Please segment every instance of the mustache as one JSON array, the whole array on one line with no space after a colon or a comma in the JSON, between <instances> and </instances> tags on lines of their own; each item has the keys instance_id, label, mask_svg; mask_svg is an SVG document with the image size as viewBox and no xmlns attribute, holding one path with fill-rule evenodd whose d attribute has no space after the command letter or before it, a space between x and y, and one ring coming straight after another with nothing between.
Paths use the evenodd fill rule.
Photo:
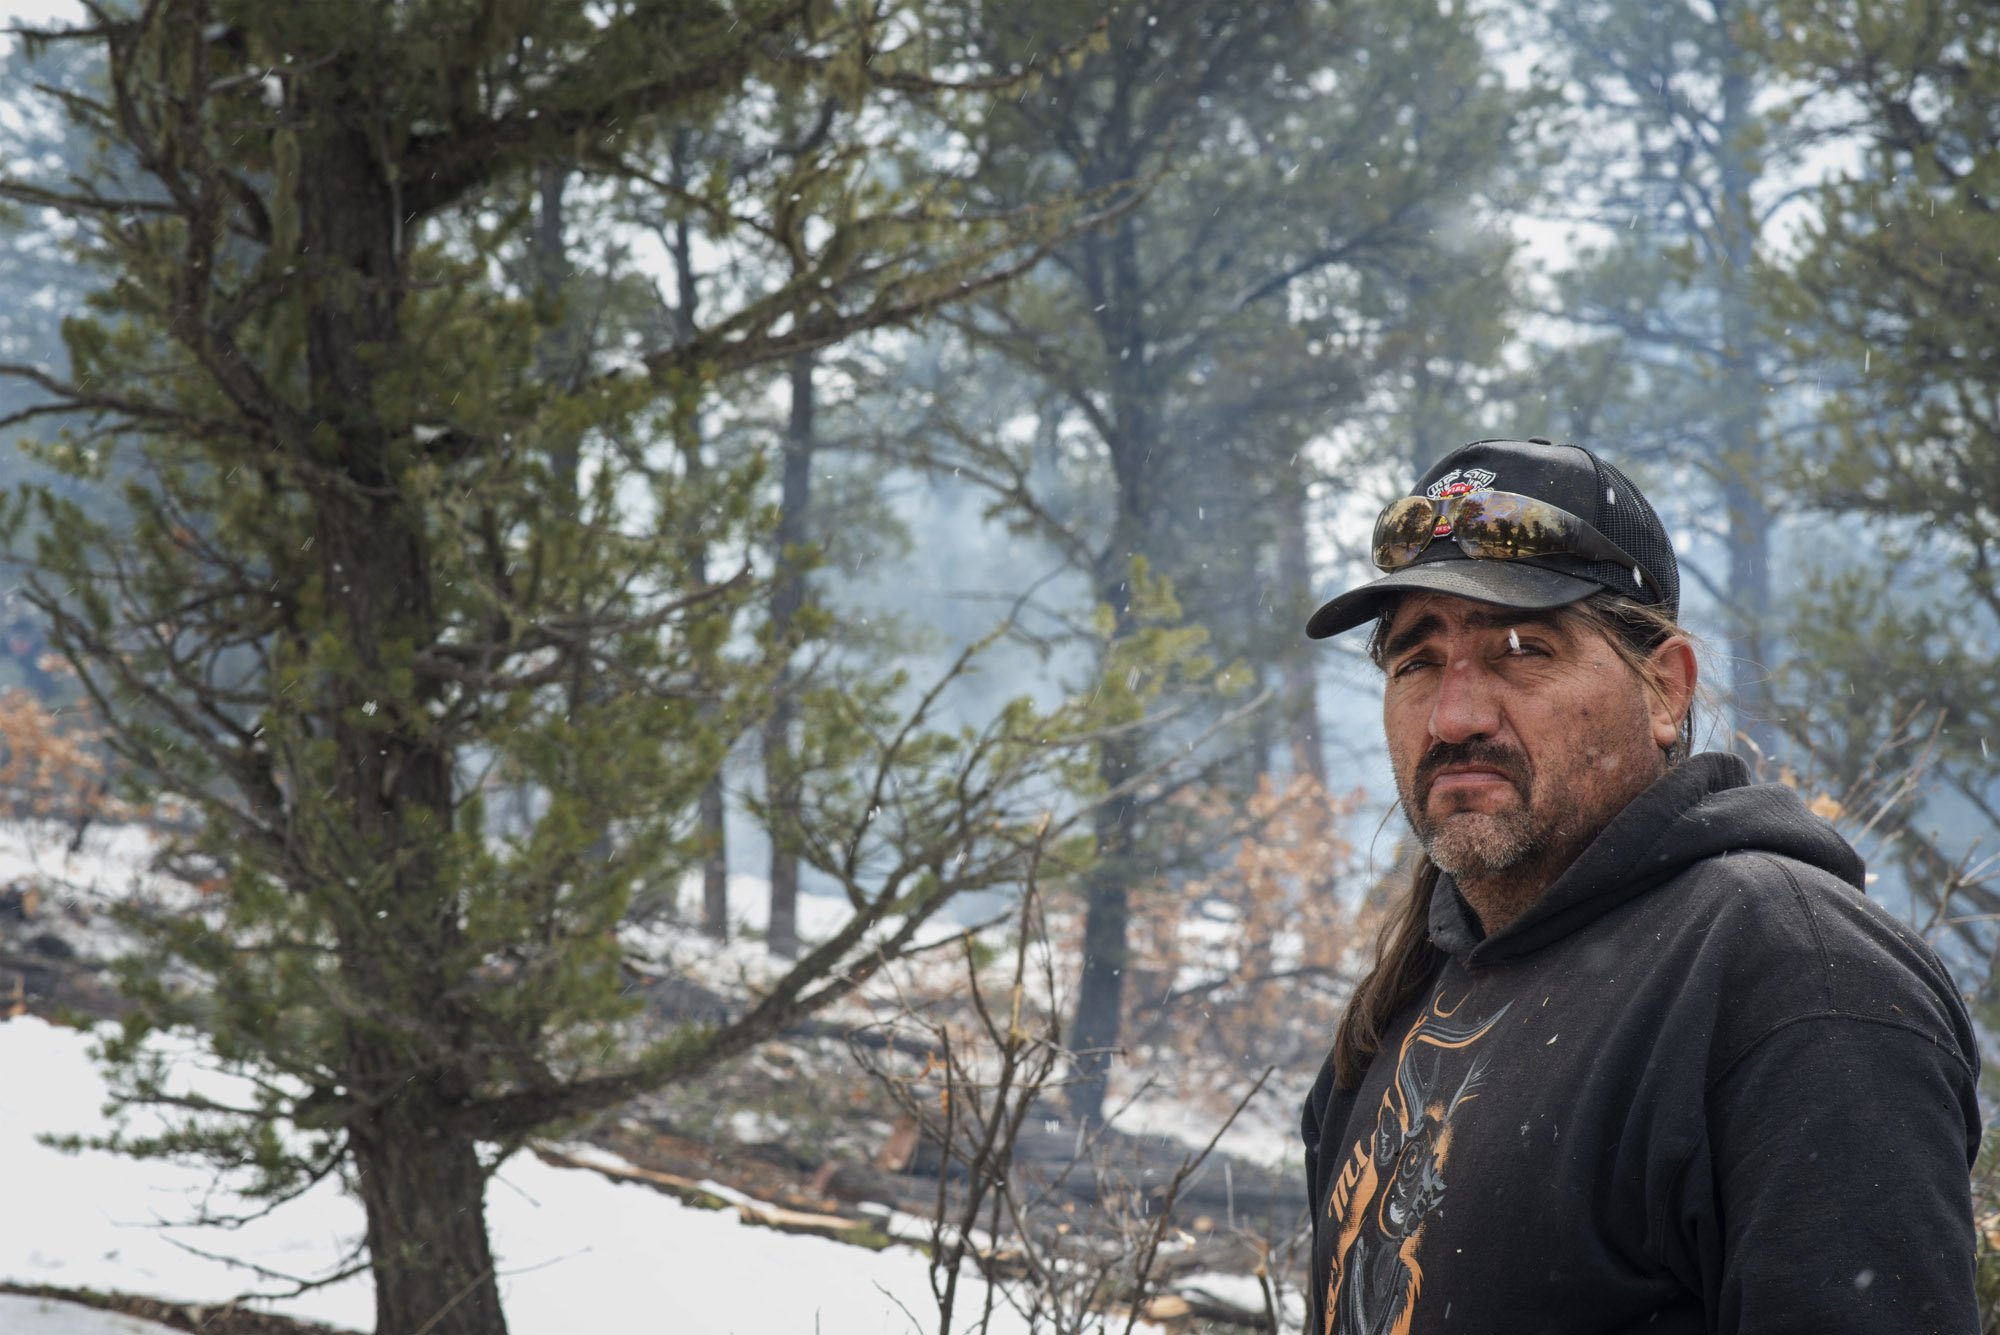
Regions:
<instances>
[{"instance_id":1,"label":"mustache","mask_svg":"<svg viewBox=\"0 0 2000 1335\"><path fill-rule=\"evenodd\" d=\"M1456 765L1476 765L1490 767L1504 774L1517 789L1525 788L1525 759L1513 749L1496 742L1480 740L1459 743L1438 743L1429 750L1418 764L1413 777L1415 790L1420 794L1427 794L1438 772L1444 768Z\"/></svg>"}]
</instances>

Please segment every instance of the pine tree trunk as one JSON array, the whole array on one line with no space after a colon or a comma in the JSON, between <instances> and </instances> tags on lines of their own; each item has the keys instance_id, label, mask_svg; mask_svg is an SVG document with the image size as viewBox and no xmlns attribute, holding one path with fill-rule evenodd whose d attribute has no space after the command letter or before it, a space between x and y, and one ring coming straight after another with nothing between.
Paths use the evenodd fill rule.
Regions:
<instances>
[{"instance_id":1,"label":"pine tree trunk","mask_svg":"<svg viewBox=\"0 0 2000 1335\"><path fill-rule=\"evenodd\" d=\"M1716 138L1720 171L1722 271L1716 283L1722 323L1722 411L1717 443L1722 449L1722 500L1728 519L1732 648L1729 685L1737 731L1766 756L1777 750L1778 736L1770 692L1770 510L1764 509L1764 396L1758 370L1763 341L1750 296L1756 275L1756 233L1749 195L1758 169L1752 157L1752 81L1742 52L1734 52L1734 62L1722 80L1722 117Z\"/></svg>"},{"instance_id":2,"label":"pine tree trunk","mask_svg":"<svg viewBox=\"0 0 2000 1335\"><path fill-rule=\"evenodd\" d=\"M377 1333L426 1331L426 1335L504 1335L506 1330L484 1218L485 1175L472 1139L452 1131L448 1113L427 1090L400 1095L376 1117L350 1130L359 1191L366 1211L366 1232L376 1289Z\"/></svg>"},{"instance_id":3,"label":"pine tree trunk","mask_svg":"<svg viewBox=\"0 0 2000 1335\"><path fill-rule=\"evenodd\" d=\"M1066 1096L1071 1110L1091 1126L1102 1121L1110 1069L1121 1038L1125 976L1129 956L1128 933L1130 919L1129 886L1134 873L1136 802L1129 796L1100 808L1095 823L1097 860L1084 879L1085 914L1081 970L1077 999L1066 1045L1076 1056L1075 1081ZM1098 772L1108 787L1125 782L1142 761L1136 741L1122 736L1104 744Z\"/></svg>"},{"instance_id":4,"label":"pine tree trunk","mask_svg":"<svg viewBox=\"0 0 2000 1335\"><path fill-rule=\"evenodd\" d=\"M398 698L385 684L406 668L393 646L434 642L439 628L425 531L402 501L395 474L399 445L376 415L376 375L396 363L404 276L399 201L355 105L304 106L299 198L302 251L320 265L325 294L306 316L306 358L313 408L328 428L339 482L310 493L322 581L357 660L354 671L333 676L321 689L337 758L338 796L357 867L374 874L348 881L351 903L336 928L339 977L352 996L379 1000L390 1013L419 1018L416 1032L356 1015L347 1025L340 1075L353 1100L346 1127L359 1175L381 1335L506 1335L483 1213L483 1178L470 1135L455 1126L450 1112L474 1091L471 1066L436 1060L438 1053L468 1053L476 1046L453 995L464 940L456 900L437 885L436 838L454 820L454 765L423 718L401 716L433 702ZM363 710L381 688L387 710Z\"/></svg>"},{"instance_id":5,"label":"pine tree trunk","mask_svg":"<svg viewBox=\"0 0 2000 1335\"><path fill-rule=\"evenodd\" d=\"M727 941L729 937L729 916L727 887L728 865L725 825L725 805L721 777L718 772L703 788L698 805L698 814L702 852L703 899L701 925L704 934L717 941Z\"/></svg>"},{"instance_id":6,"label":"pine tree trunk","mask_svg":"<svg viewBox=\"0 0 2000 1335\"><path fill-rule=\"evenodd\" d=\"M767 949L769 954L782 959L795 959L801 946L798 932L797 906L799 886L799 863L797 855L780 842L783 837L781 826L788 821L788 812L774 804L769 883ZM789 701L781 697L775 706L764 735L764 752L767 758L783 755L788 747L788 735L792 722ZM773 793L779 801L785 801L790 794Z\"/></svg>"},{"instance_id":7,"label":"pine tree trunk","mask_svg":"<svg viewBox=\"0 0 2000 1335\"><path fill-rule=\"evenodd\" d=\"M801 571L793 554L808 541L811 472L815 442L814 431L815 397L812 355L800 353L790 364L790 415L784 449L779 518L775 536L778 575L772 599L771 628L781 642L790 635L804 596ZM772 814L768 950L781 958L795 958L800 950L797 922L799 860L787 844L787 830L797 822L798 794L785 777L793 721L792 680L788 670L777 683L777 697L763 737L767 779L767 801Z\"/></svg>"},{"instance_id":8,"label":"pine tree trunk","mask_svg":"<svg viewBox=\"0 0 2000 1335\"><path fill-rule=\"evenodd\" d=\"M470 1067L436 1063L433 1054L470 1052L472 1035L452 992L464 940L455 901L438 888L430 834L450 824L452 772L449 758L424 741L422 729L397 729L387 734L341 729L342 804L357 817L357 846L370 850L364 864L396 869L356 892L355 912L338 932L341 975L351 995L385 1000L390 1013L422 1018L415 1033L358 1018L347 1029L342 1075L357 1107L347 1124L364 1205L380 1332L428 1331L428 1335L506 1335L483 1212L483 1180L471 1136L455 1128L450 1113L474 1093ZM321 512L322 545L352 579L353 632L366 660L401 627L428 614L419 537L401 528L390 507L363 501L345 516L336 502Z\"/></svg>"},{"instance_id":9,"label":"pine tree trunk","mask_svg":"<svg viewBox=\"0 0 2000 1335\"><path fill-rule=\"evenodd\" d=\"M1075 1056L1075 1078L1066 1095L1071 1110L1089 1125L1101 1124L1110 1071L1122 1036L1124 976L1129 958L1130 893L1136 872L1137 823L1142 813L1135 795L1129 794L1098 807L1093 823L1096 860L1084 878L1085 917L1077 997L1065 1044ZM1106 789L1117 789L1141 769L1144 757L1137 737L1127 733L1101 743L1097 775ZM1121 486L1123 517L1120 533L1134 535L1131 540L1114 542L1112 552L1128 554L1135 550L1141 492L1137 485ZM1130 629L1130 586L1123 576L1105 581L1099 599L1115 610L1119 635Z\"/></svg>"},{"instance_id":10,"label":"pine tree trunk","mask_svg":"<svg viewBox=\"0 0 2000 1335\"><path fill-rule=\"evenodd\" d=\"M702 788L697 810L702 868L701 932L715 941L729 940L728 865L725 798L721 765ZM692 256L692 230L688 218L678 218L665 234L676 277L676 296L670 312L676 342L689 342L697 335L700 288ZM675 404L674 429L691 480L699 478L706 467L698 400L686 396ZM675 131L670 144L669 178L676 190L687 189L691 136L686 129ZM696 538L687 547L690 574L697 585L707 581L707 545Z\"/></svg>"},{"instance_id":11,"label":"pine tree trunk","mask_svg":"<svg viewBox=\"0 0 2000 1335\"><path fill-rule=\"evenodd\" d=\"M464 943L455 900L437 886L432 832L450 827L452 782L450 758L426 742L422 728L399 727L385 733L340 729L343 806L355 815L364 865L395 869L355 891L355 911L339 930L340 972L350 995L381 999L390 1013L420 1018L416 1033L358 1017L347 1028L342 1075L357 1108L346 1125L364 1202L380 1332L427 1331L427 1335L506 1335L483 1212L483 1180L471 1136L455 1127L450 1113L473 1095L474 1058L438 1064L434 1053L471 1053L473 1034L453 994ZM403 627L430 615L420 537L405 528L389 505L363 500L349 507L331 499L320 515L321 544L352 582L350 626L366 662Z\"/></svg>"},{"instance_id":12,"label":"pine tree trunk","mask_svg":"<svg viewBox=\"0 0 2000 1335\"><path fill-rule=\"evenodd\" d=\"M1302 478L1278 490L1277 536L1279 593L1277 603L1282 615L1298 628L1281 659L1285 718L1289 731L1293 775L1310 775L1325 789L1328 778L1317 701L1317 682L1313 667L1317 659L1302 629L1314 606L1305 487Z\"/></svg>"},{"instance_id":13,"label":"pine tree trunk","mask_svg":"<svg viewBox=\"0 0 2000 1335\"><path fill-rule=\"evenodd\" d=\"M1758 170L1753 159L1753 88L1745 57L1739 50L1722 84L1723 113L1718 133L1723 271L1718 285L1723 349L1720 437L1727 523L1732 648L1730 674L1735 730L1766 757L1774 756L1780 743L1769 684L1771 642L1767 632L1771 611L1769 536L1773 518L1764 501L1767 464L1762 428L1761 334L1752 302L1756 241L1750 193Z\"/></svg>"},{"instance_id":14,"label":"pine tree trunk","mask_svg":"<svg viewBox=\"0 0 2000 1335\"><path fill-rule=\"evenodd\" d=\"M1084 275L1105 349L1116 354L1109 393L1117 429L1105 440L1116 485L1116 516L1111 541L1097 562L1098 601L1114 611L1118 636L1133 629L1130 578L1135 557L1152 557L1152 521L1157 517L1158 415L1160 396L1149 369L1143 315L1144 288L1134 221L1128 216L1104 236L1089 234L1083 241ZM1128 930L1142 808L1131 794L1100 806L1093 820L1097 859L1084 880L1085 918L1078 994L1066 1042L1077 1061L1076 1080L1067 1093L1071 1109L1091 1125L1102 1122L1110 1069L1122 1036L1124 976L1129 958ZM1106 788L1115 789L1141 770L1144 755L1135 735L1107 739L1099 751L1098 773ZM1153 562L1155 577L1170 568Z\"/></svg>"}]
</instances>

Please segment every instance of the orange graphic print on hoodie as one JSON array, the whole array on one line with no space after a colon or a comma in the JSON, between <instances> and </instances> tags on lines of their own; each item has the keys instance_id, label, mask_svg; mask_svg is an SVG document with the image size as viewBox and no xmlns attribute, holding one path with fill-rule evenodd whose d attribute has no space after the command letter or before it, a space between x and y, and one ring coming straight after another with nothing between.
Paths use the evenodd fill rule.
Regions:
<instances>
[{"instance_id":1,"label":"orange graphic print on hoodie","mask_svg":"<svg viewBox=\"0 0 2000 1335\"><path fill-rule=\"evenodd\" d=\"M1458 1019L1464 998L1447 1010L1440 995L1412 1025L1400 1044L1394 1079L1384 1091L1373 1132L1355 1143L1328 1197L1327 1211L1334 1237L1322 1335L1408 1335L1424 1279L1418 1255L1426 1220L1443 1205L1454 1120L1480 1087L1485 1063L1471 1048L1507 1013L1508 1005L1481 1020Z\"/></svg>"}]
</instances>

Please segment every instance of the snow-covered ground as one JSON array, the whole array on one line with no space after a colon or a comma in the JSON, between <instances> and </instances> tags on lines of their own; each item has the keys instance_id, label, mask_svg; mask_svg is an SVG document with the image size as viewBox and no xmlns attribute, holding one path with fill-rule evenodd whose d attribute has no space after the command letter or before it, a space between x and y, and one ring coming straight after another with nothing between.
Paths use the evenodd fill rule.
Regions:
<instances>
[{"instance_id":1,"label":"snow-covered ground","mask_svg":"<svg viewBox=\"0 0 2000 1335\"><path fill-rule=\"evenodd\" d=\"M55 1300L0 1293L0 1330L15 1335L178 1335L171 1328L152 1322Z\"/></svg>"},{"instance_id":2,"label":"snow-covered ground","mask_svg":"<svg viewBox=\"0 0 2000 1335\"><path fill-rule=\"evenodd\" d=\"M733 1212L698 1210L643 1187L617 1185L591 1172L560 1169L523 1154L503 1167L489 1191L488 1208L511 1329L518 1335L572 1335L576 1331L700 1332L704 1335L902 1335L936 1328L924 1258L905 1247L879 1252L745 1225ZM182 1302L217 1302L245 1292L283 1287L200 1251L302 1276L335 1268L363 1223L358 1204L329 1183L265 1219L236 1231L171 1227L199 1201L226 1210L202 1170L93 1152L67 1155L37 1142L37 1135L100 1132L105 1088L89 1058L87 1036L25 1016L0 1024L0 1181L8 1204L0 1213L0 1278L21 1283L122 1290ZM7 1300L0 1325L10 1335L150 1335L154 1328L57 1304L42 1313L31 1300ZM269 1305L273 1310L365 1331L372 1326L372 1290L362 1277ZM1023 1323L998 1321L995 1330L1023 1331Z\"/></svg>"},{"instance_id":3,"label":"snow-covered ground","mask_svg":"<svg viewBox=\"0 0 2000 1335\"><path fill-rule=\"evenodd\" d=\"M924 1256L903 1246L878 1252L745 1224L734 1211L697 1210L663 1194L521 1154L504 1166L488 1190L488 1210L509 1318L516 1335L594 1330L772 1333L907 1332L936 1329ZM238 1210L201 1168L92 1152L65 1155L39 1142L38 1136L103 1134L106 1088L90 1058L89 1036L26 1016L0 1024L0 1190L11 1207L0 1212L0 1281L131 1292L177 1302L210 1303L288 1287L272 1275L314 1277L339 1269L363 1227L360 1206L331 1182L249 1226L229 1231L180 1225L200 1207L218 1215ZM66 827L0 822L0 885L34 886L43 900L23 935L51 929L87 956L112 957L130 946L105 909L133 896L193 908L201 899L189 886L154 871L155 837L136 827L98 826L73 850ZM730 877L731 942L722 946L679 924L630 931L627 945L666 972L733 994L769 980L784 967L763 948L769 884L754 876ZM1113 1080L1118 1129L1200 1147L1214 1133L1221 1115L1163 1088L1141 1089L1143 1071ZM1284 1172L1296 1160L1296 1092L1285 1079L1264 1091L1223 1139L1223 1150ZM0 1312L0 1331L36 1335L151 1335L156 1327L67 1305L12 1300ZM265 1305L272 1310L360 1330L372 1326L372 1291L365 1275ZM955 951L913 959L898 975L915 994L937 996L964 967ZM844 899L805 896L799 905L800 930L809 939L833 933L849 911ZM1190 956L1226 968L1228 924L1190 922ZM828 1017L869 1024L893 998L864 993L842 1002ZM191 1044L175 1070L200 1089L222 1092ZM1241 1277L1214 1276L1202 1288L1255 1308ZM940 918L925 936L954 936L963 925ZM693 879L681 895L684 916L700 901ZM1026 1329L1002 1315L995 1332Z\"/></svg>"}]
</instances>

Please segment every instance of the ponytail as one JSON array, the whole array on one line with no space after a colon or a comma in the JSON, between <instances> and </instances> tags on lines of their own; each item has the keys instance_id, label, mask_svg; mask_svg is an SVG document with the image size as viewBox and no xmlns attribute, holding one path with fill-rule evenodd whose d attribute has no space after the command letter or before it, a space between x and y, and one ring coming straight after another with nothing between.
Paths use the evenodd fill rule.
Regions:
<instances>
[{"instance_id":1,"label":"ponytail","mask_svg":"<svg viewBox=\"0 0 2000 1335\"><path fill-rule=\"evenodd\" d=\"M1429 931L1431 905L1441 873L1426 855L1418 853L1409 890L1402 903L1384 923L1377 945L1376 964L1355 989L1338 1025L1332 1053L1336 1088L1350 1091L1361 1083L1373 1058L1381 1051L1388 1023L1407 1004L1427 989L1444 959L1444 953L1430 942Z\"/></svg>"}]
</instances>

